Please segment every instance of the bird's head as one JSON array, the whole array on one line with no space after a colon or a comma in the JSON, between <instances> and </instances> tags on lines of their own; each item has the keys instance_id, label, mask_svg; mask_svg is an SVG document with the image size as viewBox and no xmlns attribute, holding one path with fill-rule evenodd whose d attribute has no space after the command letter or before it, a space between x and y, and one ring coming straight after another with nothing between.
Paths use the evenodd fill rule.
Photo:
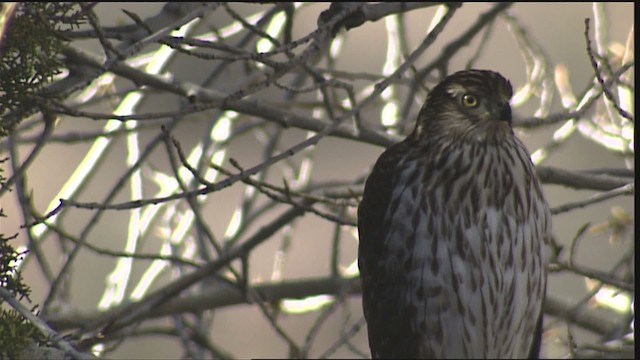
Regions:
<instances>
[{"instance_id":1,"label":"bird's head","mask_svg":"<svg viewBox=\"0 0 640 360\"><path fill-rule=\"evenodd\" d=\"M429 136L436 132L442 135L451 136L469 141L499 141L502 137L512 135L511 124L511 110L509 101L513 93L510 82L497 72L485 70L467 70L457 72L447 77L430 92L424 105L419 114L414 135L420 137Z\"/></svg>"}]
</instances>

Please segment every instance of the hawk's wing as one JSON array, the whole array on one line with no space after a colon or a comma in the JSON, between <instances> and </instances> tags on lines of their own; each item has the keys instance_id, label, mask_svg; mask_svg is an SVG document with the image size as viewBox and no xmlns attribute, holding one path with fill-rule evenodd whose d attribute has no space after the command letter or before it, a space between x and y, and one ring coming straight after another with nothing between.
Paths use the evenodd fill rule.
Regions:
<instances>
[{"instance_id":1,"label":"hawk's wing","mask_svg":"<svg viewBox=\"0 0 640 360\"><path fill-rule=\"evenodd\" d=\"M404 277L401 271L391 272L385 264L390 254L389 247L384 241L390 227L388 219L385 224L385 218L393 185L393 176L396 167L410 147L409 139L391 147L382 154L376 163L366 183L362 200L358 209L359 251L358 263L362 280L364 313L367 321L370 348L373 358L402 357L411 357L417 350L410 347L417 343L411 334L409 322L411 318L403 301L402 282Z\"/></svg>"},{"instance_id":2,"label":"hawk's wing","mask_svg":"<svg viewBox=\"0 0 640 360\"><path fill-rule=\"evenodd\" d=\"M543 326L543 310L541 309L537 325L535 331L533 335L533 339L534 339L529 352L528 359L538 359L539 357L542 342ZM545 298L546 296L546 288L545 290ZM544 299L543 302L544 305Z\"/></svg>"}]
</instances>

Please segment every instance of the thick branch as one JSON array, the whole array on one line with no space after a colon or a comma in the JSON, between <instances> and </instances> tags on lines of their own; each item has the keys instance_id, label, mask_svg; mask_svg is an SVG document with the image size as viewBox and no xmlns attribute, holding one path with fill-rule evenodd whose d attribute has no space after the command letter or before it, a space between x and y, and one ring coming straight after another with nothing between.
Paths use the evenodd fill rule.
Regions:
<instances>
[{"instance_id":1,"label":"thick branch","mask_svg":"<svg viewBox=\"0 0 640 360\"><path fill-rule=\"evenodd\" d=\"M345 290L356 296L361 293L361 286L358 278L312 278L308 279L284 281L280 283L270 283L253 286L252 289L258 293L264 301L272 303L283 299L300 298L324 294L338 294ZM236 287L219 284L215 288L204 291L196 295L173 299L146 314L145 318L149 319L184 313L197 313L206 310L235 305L247 304L246 297L242 290ZM567 320L583 328L599 334L607 334L618 329L622 321L624 321L624 316L611 310L600 308L576 311L573 305L567 301L547 295L544 309L546 314ZM79 327L100 317L101 313L75 313L52 317L48 320L59 329L64 330Z\"/></svg>"},{"instance_id":2,"label":"thick branch","mask_svg":"<svg viewBox=\"0 0 640 360\"><path fill-rule=\"evenodd\" d=\"M543 183L562 185L578 189L588 189L593 190L606 191L621 187L633 182L633 178L628 178L616 176L600 174L596 174L578 171L570 171L554 167L538 166L536 169L539 177Z\"/></svg>"}]
</instances>

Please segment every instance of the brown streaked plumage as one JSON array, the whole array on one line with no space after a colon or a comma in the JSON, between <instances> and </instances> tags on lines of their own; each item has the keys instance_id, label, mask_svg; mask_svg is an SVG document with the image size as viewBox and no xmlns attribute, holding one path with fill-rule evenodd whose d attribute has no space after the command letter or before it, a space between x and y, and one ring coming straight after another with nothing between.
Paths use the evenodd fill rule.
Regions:
<instances>
[{"instance_id":1,"label":"brown streaked plumage","mask_svg":"<svg viewBox=\"0 0 640 360\"><path fill-rule=\"evenodd\" d=\"M368 328L372 358L492 358L537 357L541 333L542 303L545 295L551 221L550 213L528 153L511 128L511 110L508 102L513 93L510 83L495 71L469 70L455 73L446 78L430 92L420 113L414 130L405 140L387 149L377 161L366 183L363 198L358 210L359 248L359 265L363 291L363 305Z\"/></svg>"}]
</instances>

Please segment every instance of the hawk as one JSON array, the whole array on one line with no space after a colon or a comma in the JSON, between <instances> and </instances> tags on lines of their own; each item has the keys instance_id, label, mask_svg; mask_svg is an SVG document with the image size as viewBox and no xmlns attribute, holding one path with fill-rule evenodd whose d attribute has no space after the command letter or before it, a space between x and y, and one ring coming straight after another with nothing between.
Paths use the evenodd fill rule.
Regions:
<instances>
[{"instance_id":1,"label":"hawk","mask_svg":"<svg viewBox=\"0 0 640 360\"><path fill-rule=\"evenodd\" d=\"M542 306L545 295L551 231L551 215L529 154L512 130L510 100L512 93L511 83L497 72L485 70L465 70L448 76L430 92L418 116L414 130L405 140L387 149L379 158L366 182L363 197L358 209L359 248L358 263L362 284L364 313L367 323L372 358L512 358L537 357L541 340Z\"/></svg>"}]
</instances>

